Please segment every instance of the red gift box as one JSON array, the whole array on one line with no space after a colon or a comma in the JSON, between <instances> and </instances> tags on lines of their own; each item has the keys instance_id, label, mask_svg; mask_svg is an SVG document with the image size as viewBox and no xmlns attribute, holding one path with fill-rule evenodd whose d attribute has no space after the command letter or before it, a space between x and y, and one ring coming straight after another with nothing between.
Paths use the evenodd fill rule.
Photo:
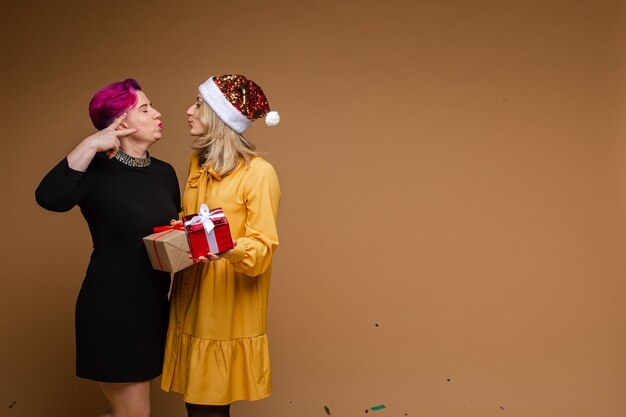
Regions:
<instances>
[{"instance_id":1,"label":"red gift box","mask_svg":"<svg viewBox=\"0 0 626 417\"><path fill-rule=\"evenodd\" d=\"M220 207L209 211L207 204L202 204L200 212L196 214L183 217L183 222L192 256L194 259L200 256L206 256L209 252L215 254L230 250L234 247L227 218Z\"/></svg>"}]
</instances>

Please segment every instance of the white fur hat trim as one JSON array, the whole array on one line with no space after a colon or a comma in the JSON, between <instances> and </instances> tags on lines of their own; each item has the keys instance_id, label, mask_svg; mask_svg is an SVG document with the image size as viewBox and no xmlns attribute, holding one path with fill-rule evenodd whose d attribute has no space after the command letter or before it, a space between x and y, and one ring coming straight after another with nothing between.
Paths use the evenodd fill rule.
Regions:
<instances>
[{"instance_id":1,"label":"white fur hat trim","mask_svg":"<svg viewBox=\"0 0 626 417\"><path fill-rule=\"evenodd\" d=\"M234 106L227 99L213 80L215 77L211 77L206 81L200 85L199 90L200 94L204 100L220 118L223 121L234 130L239 133L243 133L253 122L245 116Z\"/></svg>"}]
</instances>

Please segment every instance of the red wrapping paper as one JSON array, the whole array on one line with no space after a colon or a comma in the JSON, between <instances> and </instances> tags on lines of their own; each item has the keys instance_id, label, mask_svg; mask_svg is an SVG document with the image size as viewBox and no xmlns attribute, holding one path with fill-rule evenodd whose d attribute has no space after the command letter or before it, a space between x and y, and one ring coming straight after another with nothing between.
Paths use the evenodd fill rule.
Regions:
<instances>
[{"instance_id":1,"label":"red wrapping paper","mask_svg":"<svg viewBox=\"0 0 626 417\"><path fill-rule=\"evenodd\" d=\"M218 254L230 250L234 247L228 221L220 207L209 211L208 208L203 212L203 210L199 213L183 217L184 226L192 256L195 259L201 256L207 256L208 253ZM214 227L207 234L207 227L204 223L192 224L186 224L198 216L208 218Z\"/></svg>"}]
</instances>

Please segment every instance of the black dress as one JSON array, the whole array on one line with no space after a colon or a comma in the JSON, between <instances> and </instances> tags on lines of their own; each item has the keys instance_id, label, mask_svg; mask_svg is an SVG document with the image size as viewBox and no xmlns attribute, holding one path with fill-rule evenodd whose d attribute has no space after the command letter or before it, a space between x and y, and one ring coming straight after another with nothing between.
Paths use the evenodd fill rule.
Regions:
<instances>
[{"instance_id":1,"label":"black dress","mask_svg":"<svg viewBox=\"0 0 626 417\"><path fill-rule=\"evenodd\" d=\"M79 293L75 311L77 376L103 382L138 382L155 378L161 373L168 320L170 273L153 270L141 238L152 233L153 226L167 225L171 219L177 218L180 210L180 193L175 171L168 163L152 158L148 167L130 167L115 159L110 160L103 154L96 155L85 173L69 168L67 160L63 160L46 175L36 191L37 202L48 210L64 212L78 205L89 226L93 242L93 249L86 275Z\"/></svg>"}]
</instances>

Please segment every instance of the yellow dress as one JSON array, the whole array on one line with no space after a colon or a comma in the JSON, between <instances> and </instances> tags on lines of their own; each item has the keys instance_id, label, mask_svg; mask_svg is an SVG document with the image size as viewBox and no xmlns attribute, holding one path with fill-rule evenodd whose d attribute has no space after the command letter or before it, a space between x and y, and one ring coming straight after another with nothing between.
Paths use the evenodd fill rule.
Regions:
<instances>
[{"instance_id":1,"label":"yellow dress","mask_svg":"<svg viewBox=\"0 0 626 417\"><path fill-rule=\"evenodd\" d=\"M161 386L163 390L183 393L185 403L223 405L239 400L258 400L271 395L271 379L266 322L272 256L279 243L276 224L280 195L279 183L273 167L261 157L256 157L247 165L240 166L237 170L223 178L209 168L202 168L194 155L191 162L188 181L185 188L182 204L184 215L196 213L203 202L211 209L221 207L229 221L232 237L238 242L231 258L195 265L175 274L171 296L170 316Z\"/></svg>"}]
</instances>

